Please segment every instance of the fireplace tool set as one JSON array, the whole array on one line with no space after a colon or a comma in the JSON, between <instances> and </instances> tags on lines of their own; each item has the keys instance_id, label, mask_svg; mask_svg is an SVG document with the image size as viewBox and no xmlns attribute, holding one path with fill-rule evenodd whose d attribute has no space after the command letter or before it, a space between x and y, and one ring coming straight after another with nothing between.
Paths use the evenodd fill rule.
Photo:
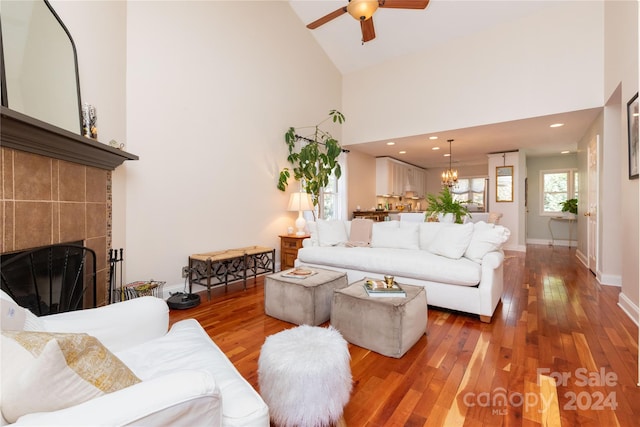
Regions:
<instances>
[{"instance_id":1,"label":"fireplace tool set","mask_svg":"<svg viewBox=\"0 0 640 427\"><path fill-rule=\"evenodd\" d=\"M125 300L125 290L123 284L122 274L123 252L123 248L118 249L109 249L109 303L111 303ZM118 266L119 268L119 288L118 285Z\"/></svg>"}]
</instances>

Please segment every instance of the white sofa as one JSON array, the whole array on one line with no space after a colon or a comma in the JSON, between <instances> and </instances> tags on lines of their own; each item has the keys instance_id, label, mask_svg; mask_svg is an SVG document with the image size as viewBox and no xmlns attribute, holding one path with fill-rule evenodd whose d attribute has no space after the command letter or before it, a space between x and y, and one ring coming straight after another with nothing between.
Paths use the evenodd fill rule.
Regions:
<instances>
[{"instance_id":1,"label":"white sofa","mask_svg":"<svg viewBox=\"0 0 640 427\"><path fill-rule=\"evenodd\" d=\"M132 372L139 379L137 383L61 409L27 413L14 420L14 425L61 426L121 426L126 425L147 426L269 426L268 408L260 396L240 374L194 318L178 322L168 331L168 307L163 300L153 297L143 297L98 308L39 317L20 307L5 293L1 291L2 315L2 425L7 424L6 414L12 413L14 418L21 405L41 407L45 405L58 405L62 395L69 392L71 379L58 382L66 384L61 392L42 392L49 387L59 387L41 376L29 396L23 396L30 376L34 378L38 357L43 358L46 351L34 356L34 363L17 360L10 350L12 346L25 351L8 338L27 331L68 332L74 337L84 332L96 338ZM67 360L68 365L50 374L59 378L72 364ZM21 375L16 382L10 378L17 371ZM42 393L44 398L38 399L38 393ZM80 390L88 384L79 384Z\"/></svg>"},{"instance_id":2,"label":"white sofa","mask_svg":"<svg viewBox=\"0 0 640 427\"><path fill-rule=\"evenodd\" d=\"M311 237L304 240L295 262L296 266L304 265L347 272L349 284L365 277L380 278L384 275L394 275L397 282L426 287L428 305L479 315L482 321L489 322L501 298L503 290L503 266L504 254L501 249L511 233L506 227L483 222L462 224L431 222L412 222L392 221L373 223L370 244L365 246L360 242L350 242L351 221L327 221L319 220L308 224Z\"/></svg>"}]
</instances>

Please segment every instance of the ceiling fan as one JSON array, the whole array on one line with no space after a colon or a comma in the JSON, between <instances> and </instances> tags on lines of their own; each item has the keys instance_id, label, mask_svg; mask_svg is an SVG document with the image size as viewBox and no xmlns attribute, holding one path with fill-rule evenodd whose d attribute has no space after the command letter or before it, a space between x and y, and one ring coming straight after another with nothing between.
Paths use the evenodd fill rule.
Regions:
<instances>
[{"instance_id":1,"label":"ceiling fan","mask_svg":"<svg viewBox=\"0 0 640 427\"><path fill-rule=\"evenodd\" d=\"M308 24L306 28L314 29L348 12L352 16L357 20L360 21L362 34L362 43L375 39L375 31L372 16L378 8L415 9L425 9L429 3L429 0L349 0L348 5L340 8Z\"/></svg>"}]
</instances>

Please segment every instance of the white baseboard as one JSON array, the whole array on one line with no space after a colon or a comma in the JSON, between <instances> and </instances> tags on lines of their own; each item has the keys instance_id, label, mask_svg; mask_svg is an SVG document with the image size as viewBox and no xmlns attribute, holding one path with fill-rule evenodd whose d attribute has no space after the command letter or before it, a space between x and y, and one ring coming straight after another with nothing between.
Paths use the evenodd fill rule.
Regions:
<instances>
[{"instance_id":1,"label":"white baseboard","mask_svg":"<svg viewBox=\"0 0 640 427\"><path fill-rule=\"evenodd\" d=\"M620 275L607 274L603 274L600 270L596 272L596 277L601 284L605 285L621 287L622 285L622 279Z\"/></svg>"},{"instance_id":2,"label":"white baseboard","mask_svg":"<svg viewBox=\"0 0 640 427\"><path fill-rule=\"evenodd\" d=\"M166 300L168 298L172 295L179 292L189 292L189 286L187 285L185 290L185 285L184 282L180 283L170 285L165 285L163 288L163 294L162 298ZM192 292L195 293L205 290L207 287L196 284L192 284Z\"/></svg>"},{"instance_id":3,"label":"white baseboard","mask_svg":"<svg viewBox=\"0 0 640 427\"><path fill-rule=\"evenodd\" d=\"M588 257L584 254L578 249L576 249L576 257L584 266L588 268Z\"/></svg>"},{"instance_id":4,"label":"white baseboard","mask_svg":"<svg viewBox=\"0 0 640 427\"><path fill-rule=\"evenodd\" d=\"M540 239L530 238L526 240L526 244L530 244L545 245L552 246L552 241L548 239ZM553 242L553 246L570 246L575 247L576 245L575 241L563 240L555 239Z\"/></svg>"},{"instance_id":5,"label":"white baseboard","mask_svg":"<svg viewBox=\"0 0 640 427\"><path fill-rule=\"evenodd\" d=\"M619 295L618 305L629 317L637 326L640 326L639 321L640 310L638 306L633 303L622 291Z\"/></svg>"},{"instance_id":6,"label":"white baseboard","mask_svg":"<svg viewBox=\"0 0 640 427\"><path fill-rule=\"evenodd\" d=\"M511 245L503 247L504 250L516 251L521 252L526 252L526 245Z\"/></svg>"}]
</instances>

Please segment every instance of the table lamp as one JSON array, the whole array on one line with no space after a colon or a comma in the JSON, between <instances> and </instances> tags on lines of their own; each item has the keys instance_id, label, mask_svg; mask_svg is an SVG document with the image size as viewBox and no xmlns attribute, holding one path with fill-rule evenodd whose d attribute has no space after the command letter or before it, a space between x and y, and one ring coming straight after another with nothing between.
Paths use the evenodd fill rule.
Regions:
<instances>
[{"instance_id":1,"label":"table lamp","mask_svg":"<svg viewBox=\"0 0 640 427\"><path fill-rule=\"evenodd\" d=\"M313 203L310 194L301 192L297 192L291 194L287 211L298 211L299 215L295 222L295 225L297 229L296 236L302 236L306 234L304 229L306 222L303 216L303 211L313 210Z\"/></svg>"}]
</instances>

